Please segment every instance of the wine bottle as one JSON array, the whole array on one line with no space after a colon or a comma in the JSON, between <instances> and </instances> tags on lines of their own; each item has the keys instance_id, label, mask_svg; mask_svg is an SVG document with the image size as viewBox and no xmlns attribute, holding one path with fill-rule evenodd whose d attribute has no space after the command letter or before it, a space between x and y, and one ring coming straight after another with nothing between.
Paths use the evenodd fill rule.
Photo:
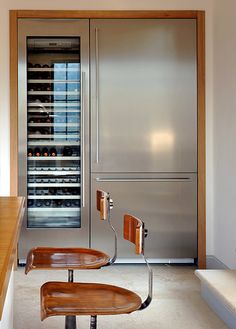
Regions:
<instances>
[{"instance_id":1,"label":"wine bottle","mask_svg":"<svg viewBox=\"0 0 236 329\"><path fill-rule=\"evenodd\" d=\"M34 203L34 200L28 200L28 208L33 207Z\"/></svg>"},{"instance_id":2,"label":"wine bottle","mask_svg":"<svg viewBox=\"0 0 236 329\"><path fill-rule=\"evenodd\" d=\"M31 148L29 148L27 153L28 155L28 157L32 157L33 155L33 149Z\"/></svg>"},{"instance_id":3,"label":"wine bottle","mask_svg":"<svg viewBox=\"0 0 236 329\"><path fill-rule=\"evenodd\" d=\"M57 156L57 151L55 147L52 147L50 150L50 156Z\"/></svg>"},{"instance_id":4,"label":"wine bottle","mask_svg":"<svg viewBox=\"0 0 236 329\"><path fill-rule=\"evenodd\" d=\"M46 207L50 207L51 205L51 200L45 200L44 203L45 208Z\"/></svg>"},{"instance_id":5,"label":"wine bottle","mask_svg":"<svg viewBox=\"0 0 236 329\"><path fill-rule=\"evenodd\" d=\"M64 202L65 207L71 207L71 201L67 200Z\"/></svg>"},{"instance_id":6,"label":"wine bottle","mask_svg":"<svg viewBox=\"0 0 236 329\"><path fill-rule=\"evenodd\" d=\"M49 156L48 148L46 147L45 146L42 150L42 155L46 157Z\"/></svg>"},{"instance_id":7,"label":"wine bottle","mask_svg":"<svg viewBox=\"0 0 236 329\"><path fill-rule=\"evenodd\" d=\"M63 203L62 200L56 200L56 207L61 207Z\"/></svg>"},{"instance_id":8,"label":"wine bottle","mask_svg":"<svg viewBox=\"0 0 236 329\"><path fill-rule=\"evenodd\" d=\"M79 207L80 203L79 200L75 200L73 204L74 207Z\"/></svg>"},{"instance_id":9,"label":"wine bottle","mask_svg":"<svg viewBox=\"0 0 236 329\"><path fill-rule=\"evenodd\" d=\"M34 150L34 155L38 157L41 156L41 152L39 147L36 147Z\"/></svg>"},{"instance_id":10,"label":"wine bottle","mask_svg":"<svg viewBox=\"0 0 236 329\"><path fill-rule=\"evenodd\" d=\"M42 207L42 201L41 200L37 200L35 204L37 208L38 207Z\"/></svg>"},{"instance_id":11,"label":"wine bottle","mask_svg":"<svg viewBox=\"0 0 236 329\"><path fill-rule=\"evenodd\" d=\"M73 152L71 147L67 146L66 145L63 149L62 154L64 156L72 156Z\"/></svg>"}]
</instances>

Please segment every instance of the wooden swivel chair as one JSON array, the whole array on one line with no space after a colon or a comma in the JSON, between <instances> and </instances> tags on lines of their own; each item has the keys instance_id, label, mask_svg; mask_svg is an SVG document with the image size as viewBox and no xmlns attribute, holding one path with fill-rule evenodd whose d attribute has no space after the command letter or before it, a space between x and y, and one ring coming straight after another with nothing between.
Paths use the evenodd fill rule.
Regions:
<instances>
[{"instance_id":1,"label":"wooden swivel chair","mask_svg":"<svg viewBox=\"0 0 236 329\"><path fill-rule=\"evenodd\" d=\"M139 219L129 215L124 215L124 238L135 244L136 248L136 253L142 255L149 269L149 291L148 296L143 303L141 299L135 292L113 285L94 283L85 283L47 282L41 288L41 320L51 316L55 316L59 315L63 316L74 315L72 316L91 315L90 329L97 329L97 315L105 315L124 314L129 313L146 308L151 303L152 297L152 287L153 277L151 268L150 268L144 255L144 239L148 232L144 228L144 223Z\"/></svg>"},{"instance_id":2,"label":"wooden swivel chair","mask_svg":"<svg viewBox=\"0 0 236 329\"><path fill-rule=\"evenodd\" d=\"M110 212L113 207L113 202L108 193L100 190L98 190L96 195L97 209L100 213L100 220L108 220L109 225L114 233L114 253L113 257L110 257L102 251L86 248L64 248L42 247L37 247L30 250L28 254L25 270L25 274L32 270L68 270L68 282L74 282L74 270L89 269L98 269L104 266L110 265L114 263L117 257L117 236L114 228L111 222ZM75 316L66 316L65 328L76 328L76 320Z\"/></svg>"},{"instance_id":3,"label":"wooden swivel chair","mask_svg":"<svg viewBox=\"0 0 236 329\"><path fill-rule=\"evenodd\" d=\"M94 249L86 248L65 248L43 247L37 247L30 250L27 257L26 265L25 270L25 274L32 270L60 270L65 269L69 271L68 276L70 282L73 281L73 270L88 269L97 269L103 266L112 264L116 260L117 254L117 236L113 226L112 225L110 215L110 211L113 207L113 202L110 198L109 193L99 190L97 192L97 209L100 213L100 220L107 220L111 228L114 233L115 245L114 256L111 258L106 254L100 251Z\"/></svg>"}]
</instances>

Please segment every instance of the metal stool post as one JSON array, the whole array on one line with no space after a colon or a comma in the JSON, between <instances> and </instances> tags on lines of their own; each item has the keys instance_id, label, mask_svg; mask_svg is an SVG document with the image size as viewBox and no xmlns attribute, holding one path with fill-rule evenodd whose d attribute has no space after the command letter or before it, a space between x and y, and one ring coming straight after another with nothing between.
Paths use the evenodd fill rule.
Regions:
<instances>
[{"instance_id":1,"label":"metal stool post","mask_svg":"<svg viewBox=\"0 0 236 329\"><path fill-rule=\"evenodd\" d=\"M91 316L90 321L90 329L97 329L97 316L95 315L96 316Z\"/></svg>"},{"instance_id":2,"label":"metal stool post","mask_svg":"<svg viewBox=\"0 0 236 329\"><path fill-rule=\"evenodd\" d=\"M66 316L65 319L65 329L76 329L76 316ZM68 282L73 282L74 280L74 274L73 270L70 270L69 268L68 273Z\"/></svg>"}]
</instances>

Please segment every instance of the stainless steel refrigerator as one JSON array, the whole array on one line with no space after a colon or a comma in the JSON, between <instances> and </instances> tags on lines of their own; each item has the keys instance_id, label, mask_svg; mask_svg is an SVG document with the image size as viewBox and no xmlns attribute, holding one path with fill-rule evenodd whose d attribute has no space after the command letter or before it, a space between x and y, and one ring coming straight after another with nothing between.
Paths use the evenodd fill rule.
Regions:
<instances>
[{"instance_id":1,"label":"stainless steel refrigerator","mask_svg":"<svg viewBox=\"0 0 236 329\"><path fill-rule=\"evenodd\" d=\"M110 20L92 20L90 28L91 70L91 198L92 215L91 226L92 247L99 247L108 252L112 250L112 238L105 229L95 219L95 190L99 188L109 191L114 201L114 209L112 213L113 222L119 233L118 250L119 259L124 261L132 255L128 245L122 238L123 214L127 212L141 217L149 230L146 248L147 256L155 261L192 262L197 256L197 87L196 64L196 21L192 19Z\"/></svg>"},{"instance_id":2,"label":"stainless steel refrigerator","mask_svg":"<svg viewBox=\"0 0 236 329\"><path fill-rule=\"evenodd\" d=\"M106 224L98 221L95 198L97 188L109 191L114 201L112 220L118 232L118 256L120 260L130 259L132 253L122 237L123 215L129 213L141 217L149 229L149 238L146 246L147 256L155 261L160 260L191 261L197 257L197 88L196 65L196 19L104 19L50 20L20 19L19 24L19 168L20 187L19 194L27 196L28 209L23 226L19 248L20 258L25 258L27 251L35 245L62 246L90 246L112 253L113 237Z\"/></svg>"}]
</instances>

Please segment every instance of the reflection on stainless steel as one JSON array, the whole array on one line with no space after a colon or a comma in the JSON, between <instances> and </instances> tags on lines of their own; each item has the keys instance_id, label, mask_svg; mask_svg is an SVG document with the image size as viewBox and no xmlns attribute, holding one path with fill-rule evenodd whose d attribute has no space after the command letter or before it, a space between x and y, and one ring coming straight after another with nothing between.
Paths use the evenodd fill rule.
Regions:
<instances>
[{"instance_id":1,"label":"reflection on stainless steel","mask_svg":"<svg viewBox=\"0 0 236 329\"><path fill-rule=\"evenodd\" d=\"M173 132L166 130L168 131L163 131L155 132L151 133L150 138L150 148L152 152L169 152L174 149L175 138Z\"/></svg>"}]
</instances>

